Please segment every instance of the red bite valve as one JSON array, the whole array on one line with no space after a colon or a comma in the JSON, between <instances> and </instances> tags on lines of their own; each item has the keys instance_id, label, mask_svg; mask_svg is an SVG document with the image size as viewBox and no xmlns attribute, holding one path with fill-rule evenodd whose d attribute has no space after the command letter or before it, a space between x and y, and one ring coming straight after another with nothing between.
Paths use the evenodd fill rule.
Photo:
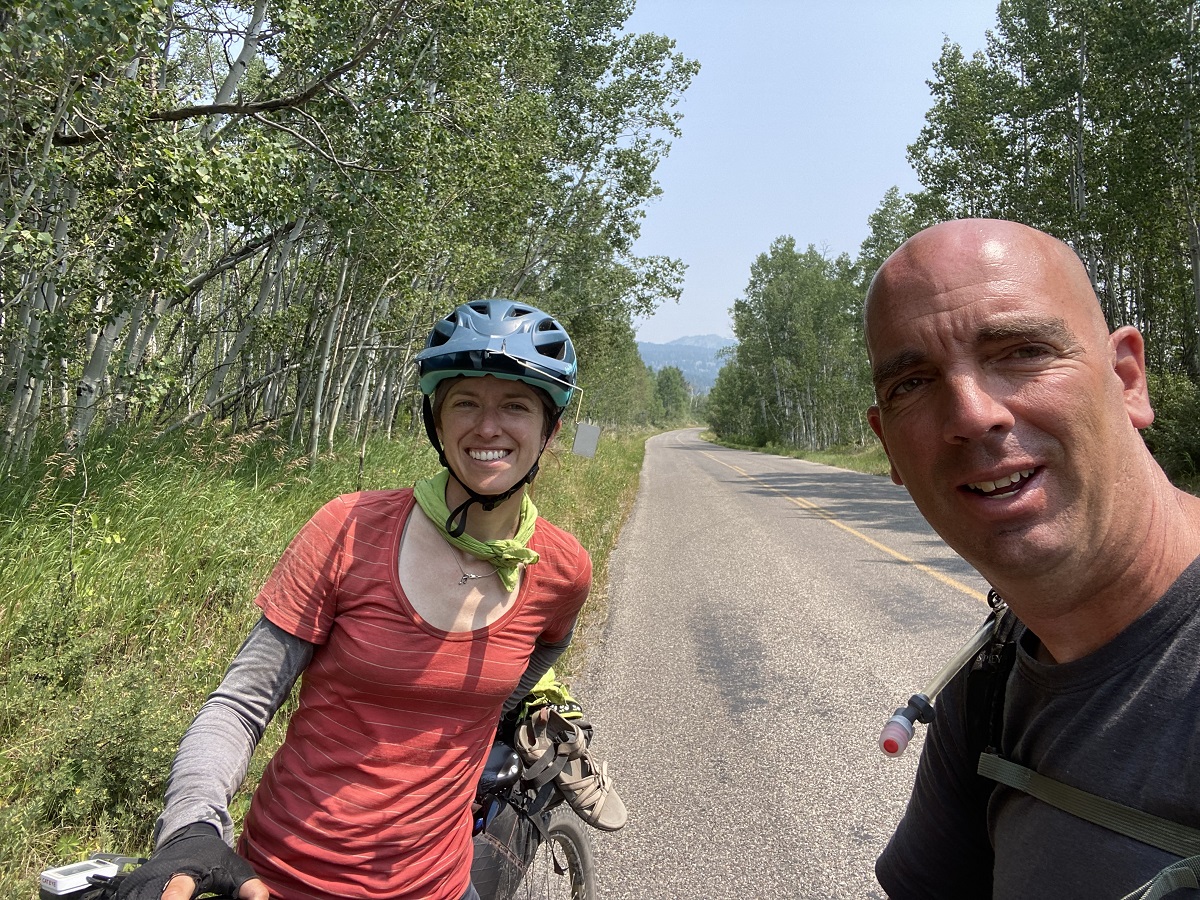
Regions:
<instances>
[{"instance_id":1,"label":"red bite valve","mask_svg":"<svg viewBox=\"0 0 1200 900\"><path fill-rule=\"evenodd\" d=\"M912 695L906 707L897 710L884 726L879 739L879 748L888 756L897 757L903 754L913 736L916 721L927 725L934 721L934 700L954 675L988 644L991 639L998 618L1006 607L994 590L989 595L989 604L993 606L993 612L974 634L937 673L922 692Z\"/></svg>"},{"instance_id":2,"label":"red bite valve","mask_svg":"<svg viewBox=\"0 0 1200 900\"><path fill-rule=\"evenodd\" d=\"M914 733L914 723L918 721L927 724L933 720L933 704L923 692L911 696L907 706L896 711L883 727L879 740L879 747L889 757L898 757L904 753Z\"/></svg>"},{"instance_id":3,"label":"red bite valve","mask_svg":"<svg viewBox=\"0 0 1200 900\"><path fill-rule=\"evenodd\" d=\"M883 727L879 740L880 749L888 756L897 757L904 753L914 733L914 726L903 714L897 713Z\"/></svg>"}]
</instances>

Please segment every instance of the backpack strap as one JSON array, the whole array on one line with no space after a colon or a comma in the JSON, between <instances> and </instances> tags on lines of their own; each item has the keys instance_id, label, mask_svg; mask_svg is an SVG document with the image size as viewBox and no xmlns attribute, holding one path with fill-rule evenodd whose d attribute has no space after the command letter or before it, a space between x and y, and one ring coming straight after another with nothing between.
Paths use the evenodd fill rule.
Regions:
<instances>
[{"instance_id":1,"label":"backpack strap","mask_svg":"<svg viewBox=\"0 0 1200 900\"><path fill-rule=\"evenodd\" d=\"M985 802L997 783L1019 790L1061 810L1125 836L1184 858L1160 870L1152 879L1120 900L1160 900L1179 888L1200 888L1200 829L1173 822L1050 779L1000 756L1006 686L1016 659L1018 619L992 589L987 597L996 619L992 639L972 660L968 681L967 738L970 752L979 756L977 771L981 778L981 799Z\"/></svg>"},{"instance_id":2,"label":"backpack strap","mask_svg":"<svg viewBox=\"0 0 1200 900\"><path fill-rule=\"evenodd\" d=\"M1200 830L1156 816L1059 782L989 752L980 754L978 769L980 775L1025 793L1058 809L1122 835L1184 858L1163 868L1149 881L1120 900L1160 900L1179 888L1200 888Z\"/></svg>"},{"instance_id":3,"label":"backpack strap","mask_svg":"<svg viewBox=\"0 0 1200 900\"><path fill-rule=\"evenodd\" d=\"M989 619L992 623L991 640L971 660L967 681L967 745L972 758L985 751L996 752L1000 746L1006 690L1010 674L1015 663L1017 648L1017 631L1021 622L993 588L986 598L993 611Z\"/></svg>"},{"instance_id":4,"label":"backpack strap","mask_svg":"<svg viewBox=\"0 0 1200 900\"><path fill-rule=\"evenodd\" d=\"M1200 856L1192 856L1165 867L1150 881L1125 896L1120 900L1160 900L1176 890L1183 888L1200 888Z\"/></svg>"},{"instance_id":5,"label":"backpack strap","mask_svg":"<svg viewBox=\"0 0 1200 900\"><path fill-rule=\"evenodd\" d=\"M978 772L985 777L1025 793L1054 807L1117 833L1181 857L1200 856L1200 830L1156 816L1079 789L1039 774L1028 768L986 751L980 755Z\"/></svg>"}]
</instances>

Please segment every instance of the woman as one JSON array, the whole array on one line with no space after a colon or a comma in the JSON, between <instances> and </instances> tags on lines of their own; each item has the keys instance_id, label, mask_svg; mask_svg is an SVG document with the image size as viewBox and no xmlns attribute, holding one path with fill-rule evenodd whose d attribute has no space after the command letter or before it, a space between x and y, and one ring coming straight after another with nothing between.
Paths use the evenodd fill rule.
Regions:
<instances>
[{"instance_id":1,"label":"woman","mask_svg":"<svg viewBox=\"0 0 1200 900\"><path fill-rule=\"evenodd\" d=\"M407 490L365 492L339 497L318 511L290 544L255 601L264 613L186 734L173 764L153 858L126 881L119 896L147 900L181 900L210 889L248 900L328 898L455 900L478 897L471 885L471 799L501 713L513 708L567 646L590 585L591 559L574 538L538 516L523 487L532 480L573 393L577 369L573 345L561 325L543 311L507 300L488 300L462 305L437 325L417 360L426 427L445 470ZM267 723L303 672L303 683L284 743L268 765L247 814L235 855L228 806Z\"/></svg>"}]
</instances>

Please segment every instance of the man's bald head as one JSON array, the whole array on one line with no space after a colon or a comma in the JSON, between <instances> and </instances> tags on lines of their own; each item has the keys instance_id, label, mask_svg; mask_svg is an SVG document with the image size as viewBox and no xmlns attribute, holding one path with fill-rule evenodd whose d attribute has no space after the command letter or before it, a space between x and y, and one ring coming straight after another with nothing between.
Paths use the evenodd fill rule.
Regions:
<instances>
[{"instance_id":1,"label":"man's bald head","mask_svg":"<svg viewBox=\"0 0 1200 900\"><path fill-rule=\"evenodd\" d=\"M872 361L876 360L876 348L872 339L872 325L882 307L889 307L891 314L922 313L922 299L950 293L972 279L996 280L998 290L1046 290L1058 304L1069 304L1089 325L1093 337L1102 338L1109 332L1084 265L1067 244L1045 233L1016 222L992 219L962 219L937 224L914 235L890 255L871 281L864 308L868 348Z\"/></svg>"},{"instance_id":2,"label":"man's bald head","mask_svg":"<svg viewBox=\"0 0 1200 900\"><path fill-rule=\"evenodd\" d=\"M1143 499L1166 482L1136 431L1152 423L1140 333L1128 326L1110 333L1083 265L1068 246L1050 236L1018 223L994 220L959 220L936 225L910 238L887 259L872 281L864 313L876 402L866 414L890 461L893 481L904 485L927 520L949 544L1008 598L1064 597L1086 584L1089 596L1102 589L1107 570L1131 553L1146 528ZM1064 638L1058 647L1067 657L1079 650ZM1051 603L1045 607L1051 620L1062 611Z\"/></svg>"}]
</instances>

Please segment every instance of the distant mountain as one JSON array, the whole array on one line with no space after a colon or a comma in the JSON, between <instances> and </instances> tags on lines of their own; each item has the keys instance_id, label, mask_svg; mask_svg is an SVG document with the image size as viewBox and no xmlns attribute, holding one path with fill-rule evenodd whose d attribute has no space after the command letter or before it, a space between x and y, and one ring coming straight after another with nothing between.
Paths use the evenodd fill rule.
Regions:
<instances>
[{"instance_id":1,"label":"distant mountain","mask_svg":"<svg viewBox=\"0 0 1200 900\"><path fill-rule=\"evenodd\" d=\"M720 350L735 345L736 341L716 335L703 335L682 337L667 343L638 342L637 346L643 362L655 371L672 366L679 368L688 382L698 393L707 393L715 382L718 372L725 362L725 358L718 355Z\"/></svg>"}]
</instances>

